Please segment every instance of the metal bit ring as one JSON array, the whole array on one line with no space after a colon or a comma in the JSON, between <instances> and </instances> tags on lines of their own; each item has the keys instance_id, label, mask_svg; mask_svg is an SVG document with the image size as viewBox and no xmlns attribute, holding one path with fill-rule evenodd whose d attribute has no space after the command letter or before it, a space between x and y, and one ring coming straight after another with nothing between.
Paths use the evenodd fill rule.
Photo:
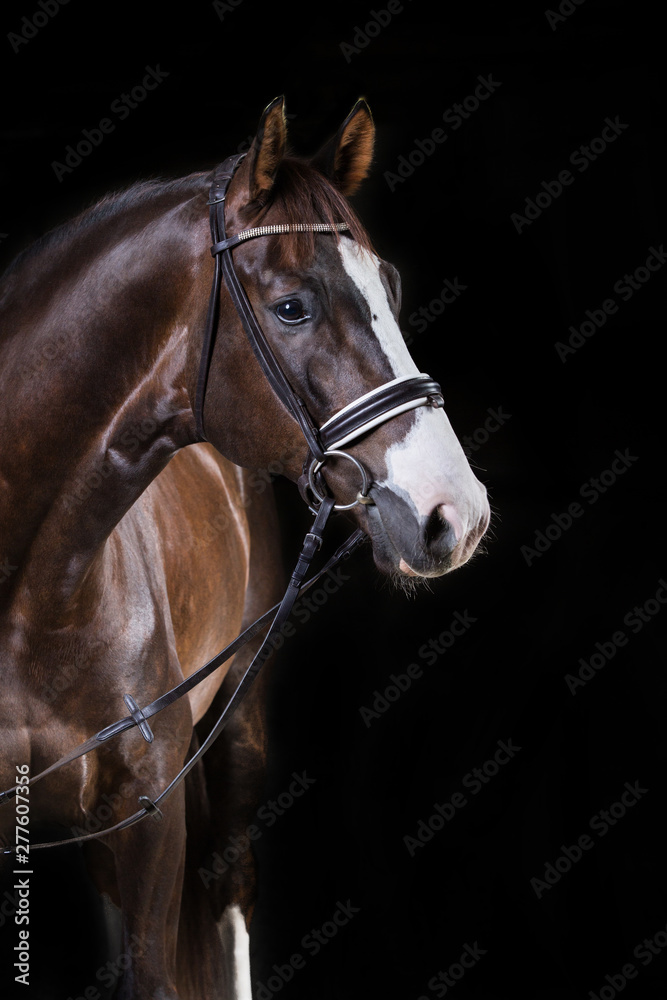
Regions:
<instances>
[{"instance_id":1,"label":"metal bit ring","mask_svg":"<svg viewBox=\"0 0 667 1000\"><path fill-rule=\"evenodd\" d=\"M334 510L345 510L353 508L359 503L374 503L368 496L368 490L370 487L368 476L362 464L354 457L347 452L334 450L324 452L324 459L331 457L345 458L353 462L361 474L362 480L362 487L354 501L348 504L334 504ZM308 480L309 486L313 495L320 504L324 498L317 491L314 480L316 475L324 465L323 461L314 460L311 465L308 474Z\"/></svg>"}]
</instances>

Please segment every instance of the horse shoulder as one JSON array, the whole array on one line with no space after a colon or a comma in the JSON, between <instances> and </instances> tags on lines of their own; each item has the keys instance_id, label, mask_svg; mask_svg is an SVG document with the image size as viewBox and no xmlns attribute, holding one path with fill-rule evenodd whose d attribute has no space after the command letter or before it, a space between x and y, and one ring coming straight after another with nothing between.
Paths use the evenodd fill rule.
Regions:
<instances>
[{"instance_id":1,"label":"horse shoulder","mask_svg":"<svg viewBox=\"0 0 667 1000\"><path fill-rule=\"evenodd\" d=\"M175 645L183 675L188 676L233 639L242 630L251 563L251 526L247 511L249 500L247 472L232 464L207 444L199 444L179 451L141 497L142 512L148 512L155 527L159 556L157 563L164 576L165 597ZM205 711L229 668L227 663L200 685L190 696L195 720Z\"/></svg>"}]
</instances>

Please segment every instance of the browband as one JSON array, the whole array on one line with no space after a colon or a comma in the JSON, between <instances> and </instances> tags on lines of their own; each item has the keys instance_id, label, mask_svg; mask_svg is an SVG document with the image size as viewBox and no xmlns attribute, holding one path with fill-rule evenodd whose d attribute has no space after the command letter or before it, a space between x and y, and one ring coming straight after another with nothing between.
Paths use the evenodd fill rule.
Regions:
<instances>
[{"instance_id":1,"label":"browband","mask_svg":"<svg viewBox=\"0 0 667 1000\"><path fill-rule=\"evenodd\" d=\"M296 223L294 224L277 224L251 228L242 231L236 235L215 243L211 247L211 254L214 256L222 251L227 250L247 240L261 236L281 234L291 232L330 232L337 231L341 232L350 229L346 223L327 224L323 223Z\"/></svg>"}]
</instances>

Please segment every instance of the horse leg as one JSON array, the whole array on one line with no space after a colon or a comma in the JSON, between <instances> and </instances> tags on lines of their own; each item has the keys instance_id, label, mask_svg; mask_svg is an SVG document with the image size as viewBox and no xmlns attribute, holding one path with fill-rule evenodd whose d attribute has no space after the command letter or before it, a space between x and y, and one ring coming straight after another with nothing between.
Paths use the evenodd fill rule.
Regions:
<instances>
[{"instance_id":1,"label":"horse leg","mask_svg":"<svg viewBox=\"0 0 667 1000\"><path fill-rule=\"evenodd\" d=\"M226 727L203 759L201 776L206 792L198 798L200 812L206 811L207 834L201 837L196 866L189 858L188 885L194 883L198 914L210 914L222 945L221 962L216 964L220 1000L251 1000L250 949L249 931L256 891L255 864L248 829L254 822L265 779L266 749L265 707L271 664L270 660L264 667ZM257 495L249 494L252 502L245 505L251 543L249 574L250 585L246 594L243 626L253 622L279 599L284 585L279 525L272 491L268 490ZM228 702L261 642L259 636L237 654L210 707L196 727L200 739L204 739ZM193 846L188 820L189 849ZM201 938L196 947L202 952Z\"/></svg>"},{"instance_id":2,"label":"horse leg","mask_svg":"<svg viewBox=\"0 0 667 1000\"><path fill-rule=\"evenodd\" d=\"M185 782L187 836L186 859L178 936L177 985L180 996L185 1000L228 1000L224 986L226 975L218 928L213 908L214 900L201 877L202 868L210 851L211 825L210 810L203 761L200 761L190 773ZM199 748L198 736L195 728L188 758Z\"/></svg>"},{"instance_id":3,"label":"horse leg","mask_svg":"<svg viewBox=\"0 0 667 1000\"><path fill-rule=\"evenodd\" d=\"M125 968L118 994L118 1000L179 1000L176 984L176 951L185 855L185 803L184 787L181 783L162 806L162 818L148 817L129 829L113 835L110 844L115 854L117 883L123 917L123 964ZM145 782L137 793L145 793Z\"/></svg>"},{"instance_id":4,"label":"horse leg","mask_svg":"<svg viewBox=\"0 0 667 1000\"><path fill-rule=\"evenodd\" d=\"M249 831L254 821L265 779L266 747L264 711L267 665L206 759L206 774L213 835L210 851L199 873L216 915L223 948L224 976L224 1000L252 1000L250 966L250 945L249 932L256 892L256 870ZM236 659L232 673L235 683L252 656L249 651ZM223 704L233 687L226 678L219 693Z\"/></svg>"}]
</instances>

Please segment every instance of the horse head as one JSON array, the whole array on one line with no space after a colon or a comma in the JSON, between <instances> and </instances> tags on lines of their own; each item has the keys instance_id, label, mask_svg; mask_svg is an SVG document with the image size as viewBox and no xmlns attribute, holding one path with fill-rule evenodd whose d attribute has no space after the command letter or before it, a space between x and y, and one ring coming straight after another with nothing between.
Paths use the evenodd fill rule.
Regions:
<instances>
[{"instance_id":1,"label":"horse head","mask_svg":"<svg viewBox=\"0 0 667 1000\"><path fill-rule=\"evenodd\" d=\"M374 252L370 239L348 202L368 173L373 155L374 125L366 101L359 100L334 137L309 162L286 155L287 133L282 97L267 106L249 152L234 173L226 197L224 221L228 235L264 227L290 227L289 232L269 232L234 247L234 266L265 338L293 390L319 428L380 386L401 383L419 374L399 328L401 289L398 271ZM488 526L490 514L485 488L473 473L443 408L425 405L398 412L341 447L367 471L370 486L351 514L371 539L375 562L379 569L400 579L438 576L462 565L471 557ZM301 429L272 390L246 338L230 296L223 292L220 303L224 340L213 353L204 409L207 438L234 463L255 468L277 468L295 482L303 476L306 447ZM340 505L352 503L360 491L359 470L340 456L329 456L321 473ZM325 232L298 231L300 226L315 223L327 228Z\"/></svg>"}]
</instances>

